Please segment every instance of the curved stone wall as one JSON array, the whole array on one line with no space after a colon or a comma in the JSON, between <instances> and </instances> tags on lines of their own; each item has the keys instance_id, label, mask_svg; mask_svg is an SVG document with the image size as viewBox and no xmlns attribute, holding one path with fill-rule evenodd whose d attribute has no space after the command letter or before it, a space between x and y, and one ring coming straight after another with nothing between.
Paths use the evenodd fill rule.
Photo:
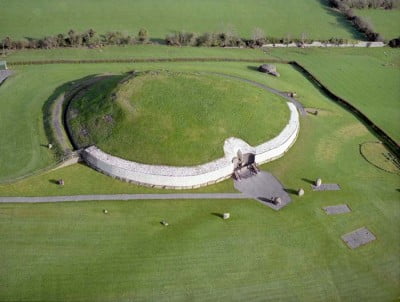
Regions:
<instances>
[{"instance_id":1,"label":"curved stone wall","mask_svg":"<svg viewBox=\"0 0 400 302\"><path fill-rule=\"evenodd\" d=\"M221 181L230 177L234 170L233 157L236 156L238 150L248 152L248 150L254 151L256 164L261 164L273 160L282 156L294 143L296 139L300 128L299 119L299 115L294 104L288 102L287 104L290 110L290 118L288 123L278 136L258 146L252 147L240 139L230 138L225 142L224 149L225 155L224 157L208 163L196 166L188 167L180 167L153 165L143 164L126 160L113 156L102 151L95 146L89 147L82 151L82 157L88 165L103 173L122 180L148 186L160 188L185 189L201 187Z\"/></svg>"}]
</instances>

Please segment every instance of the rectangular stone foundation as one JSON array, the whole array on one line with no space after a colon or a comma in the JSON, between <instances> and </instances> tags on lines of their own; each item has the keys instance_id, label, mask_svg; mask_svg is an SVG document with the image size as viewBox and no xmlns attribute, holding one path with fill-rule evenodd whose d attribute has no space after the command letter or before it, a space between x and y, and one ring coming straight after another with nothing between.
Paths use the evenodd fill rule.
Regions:
<instances>
[{"instance_id":1,"label":"rectangular stone foundation","mask_svg":"<svg viewBox=\"0 0 400 302\"><path fill-rule=\"evenodd\" d=\"M313 185L311 186L313 191L334 191L341 190L340 186L337 184L320 184L322 185L318 186Z\"/></svg>"},{"instance_id":2,"label":"rectangular stone foundation","mask_svg":"<svg viewBox=\"0 0 400 302\"><path fill-rule=\"evenodd\" d=\"M341 204L343 205L339 205L323 207L323 209L326 213L328 215L334 215L347 213L351 212L351 209L345 204Z\"/></svg>"},{"instance_id":3,"label":"rectangular stone foundation","mask_svg":"<svg viewBox=\"0 0 400 302\"><path fill-rule=\"evenodd\" d=\"M376 238L366 227L362 227L362 228L356 230L352 232L346 234L341 237L343 241L347 244L349 248L354 249L366 244L367 244L372 241L376 240Z\"/></svg>"}]
</instances>

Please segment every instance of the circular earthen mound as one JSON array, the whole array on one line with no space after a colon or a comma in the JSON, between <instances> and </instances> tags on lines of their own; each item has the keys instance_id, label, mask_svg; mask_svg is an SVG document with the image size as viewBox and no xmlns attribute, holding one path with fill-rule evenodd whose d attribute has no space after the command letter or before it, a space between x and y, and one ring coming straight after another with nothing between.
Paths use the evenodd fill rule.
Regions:
<instances>
[{"instance_id":1,"label":"circular earthen mound","mask_svg":"<svg viewBox=\"0 0 400 302\"><path fill-rule=\"evenodd\" d=\"M128 160L150 164L181 166L201 164L224 156L223 147L224 141L229 137L238 137L253 145L262 143L278 135L286 125L290 114L285 101L281 98L262 89L235 79L228 79L214 74L164 71L140 72L134 75L111 75L98 82L72 101L67 112L67 118L71 134L79 148L95 145L105 152Z\"/></svg>"}]
</instances>

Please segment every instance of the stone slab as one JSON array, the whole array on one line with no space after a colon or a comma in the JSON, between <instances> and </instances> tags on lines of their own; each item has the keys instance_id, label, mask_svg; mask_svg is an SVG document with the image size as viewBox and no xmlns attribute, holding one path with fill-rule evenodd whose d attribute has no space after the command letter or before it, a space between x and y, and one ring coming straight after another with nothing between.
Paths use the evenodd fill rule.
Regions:
<instances>
[{"instance_id":1,"label":"stone slab","mask_svg":"<svg viewBox=\"0 0 400 302\"><path fill-rule=\"evenodd\" d=\"M273 175L264 171L262 171L257 174L250 177L239 180L235 180L234 185L237 190L243 193L247 196L255 199L261 203L275 210L279 210L291 202L291 198L282 185ZM274 203L274 198L280 197L282 201L278 204Z\"/></svg>"},{"instance_id":2,"label":"stone slab","mask_svg":"<svg viewBox=\"0 0 400 302\"><path fill-rule=\"evenodd\" d=\"M366 227L362 227L352 232L346 234L341 237L343 241L347 244L349 248L354 249L366 244L367 244L372 241L376 240L376 238Z\"/></svg>"},{"instance_id":3,"label":"stone slab","mask_svg":"<svg viewBox=\"0 0 400 302\"><path fill-rule=\"evenodd\" d=\"M326 213L326 214L330 215L334 215L346 213L351 212L351 209L345 204L340 204L342 205L338 205L323 207L323 208Z\"/></svg>"},{"instance_id":4,"label":"stone slab","mask_svg":"<svg viewBox=\"0 0 400 302\"><path fill-rule=\"evenodd\" d=\"M311 186L313 191L334 191L341 190L340 186L337 184L321 184L320 186L312 185Z\"/></svg>"}]
</instances>

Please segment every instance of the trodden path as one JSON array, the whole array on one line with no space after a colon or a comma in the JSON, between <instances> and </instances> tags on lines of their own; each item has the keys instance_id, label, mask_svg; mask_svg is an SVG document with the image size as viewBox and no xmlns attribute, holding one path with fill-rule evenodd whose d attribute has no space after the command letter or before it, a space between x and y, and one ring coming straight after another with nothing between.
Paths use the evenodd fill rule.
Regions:
<instances>
[{"instance_id":1,"label":"trodden path","mask_svg":"<svg viewBox=\"0 0 400 302\"><path fill-rule=\"evenodd\" d=\"M193 200L194 199L252 199L243 193L174 193L172 194L123 194L101 195L83 195L61 196L52 196L30 197L0 197L0 203L37 203L60 202L85 201L101 201L124 200L164 200L187 199Z\"/></svg>"}]
</instances>

